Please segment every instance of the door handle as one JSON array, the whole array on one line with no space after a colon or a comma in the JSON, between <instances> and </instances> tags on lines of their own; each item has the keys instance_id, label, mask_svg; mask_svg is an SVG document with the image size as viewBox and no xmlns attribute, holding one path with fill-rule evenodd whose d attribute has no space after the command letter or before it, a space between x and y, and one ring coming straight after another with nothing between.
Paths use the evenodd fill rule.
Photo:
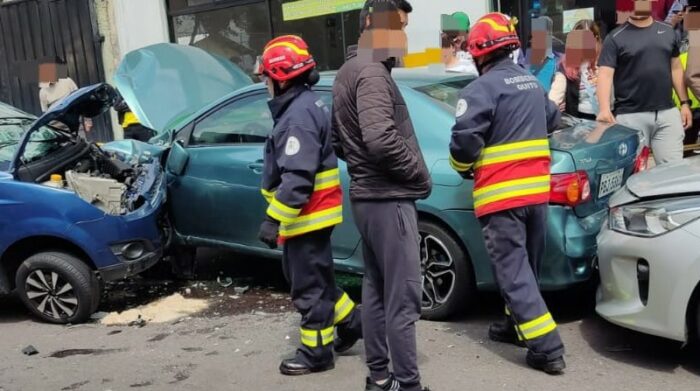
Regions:
<instances>
[{"instance_id":1,"label":"door handle","mask_svg":"<svg viewBox=\"0 0 700 391\"><path fill-rule=\"evenodd\" d=\"M264 161L262 160L258 160L258 161L251 163L248 164L248 168L250 169L257 174L262 174L264 167Z\"/></svg>"}]
</instances>

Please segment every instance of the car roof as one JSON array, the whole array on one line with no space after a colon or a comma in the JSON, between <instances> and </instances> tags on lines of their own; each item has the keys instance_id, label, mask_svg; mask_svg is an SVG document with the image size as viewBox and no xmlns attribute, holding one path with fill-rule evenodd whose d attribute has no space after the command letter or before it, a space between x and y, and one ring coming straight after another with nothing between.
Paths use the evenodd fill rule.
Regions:
<instances>
[{"instance_id":1,"label":"car roof","mask_svg":"<svg viewBox=\"0 0 700 391\"><path fill-rule=\"evenodd\" d=\"M420 67L418 68L396 68L392 70L392 76L397 83L411 88L417 88L428 85L458 81L475 80L475 76L468 74L453 72L448 72L439 67ZM321 84L332 83L338 71L326 71L321 73Z\"/></svg>"},{"instance_id":2,"label":"car roof","mask_svg":"<svg viewBox=\"0 0 700 391\"><path fill-rule=\"evenodd\" d=\"M400 86L402 86L414 89L429 85L442 83L471 81L476 77L472 75L445 71L440 69L436 69L425 67L420 68L395 68L392 72L392 76ZM237 90L225 96L190 115L183 119L179 119L168 126L169 129L178 128L183 126L210 110L214 107L226 102L235 97L254 91L264 90L267 88L261 83L256 83ZM332 87L337 71L325 71L321 73L321 78L317 86L327 88Z\"/></svg>"}]
</instances>

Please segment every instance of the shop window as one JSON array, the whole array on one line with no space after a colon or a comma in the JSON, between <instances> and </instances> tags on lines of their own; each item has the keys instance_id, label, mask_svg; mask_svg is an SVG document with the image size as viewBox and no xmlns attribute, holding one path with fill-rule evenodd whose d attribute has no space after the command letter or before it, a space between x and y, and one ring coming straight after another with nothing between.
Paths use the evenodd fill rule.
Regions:
<instances>
[{"instance_id":1,"label":"shop window","mask_svg":"<svg viewBox=\"0 0 700 391\"><path fill-rule=\"evenodd\" d=\"M259 2L245 5L236 5L210 10L188 13L179 13L172 17L173 38L176 43L198 47L218 56L228 59L239 66L248 73L252 75L256 57L261 53L264 46L272 37L270 26L269 8L267 2ZM171 12L178 7L200 7L220 2L210 0L179 0L170 2Z\"/></svg>"},{"instance_id":2,"label":"shop window","mask_svg":"<svg viewBox=\"0 0 700 391\"><path fill-rule=\"evenodd\" d=\"M301 36L307 42L320 70L334 70L339 69L345 61L346 48L357 43L359 36L359 10L354 10L323 15L294 20L285 20L283 9L283 4L292 2L289 0L271 0L272 23L275 36L290 34Z\"/></svg>"}]
</instances>

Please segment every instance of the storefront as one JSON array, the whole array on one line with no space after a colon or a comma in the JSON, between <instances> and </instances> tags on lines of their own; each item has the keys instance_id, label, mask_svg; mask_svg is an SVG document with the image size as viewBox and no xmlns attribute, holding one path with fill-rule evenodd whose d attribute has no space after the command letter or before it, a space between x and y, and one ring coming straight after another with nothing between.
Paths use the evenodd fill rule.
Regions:
<instances>
[{"instance_id":1,"label":"storefront","mask_svg":"<svg viewBox=\"0 0 700 391\"><path fill-rule=\"evenodd\" d=\"M616 12L615 7L615 1L609 0L493 0L493 8L507 14L517 16L520 21L519 28L521 37L530 37L531 21L533 17L544 16L551 18L554 23L554 32L555 44L565 42L566 35L577 21L581 19L593 19L598 22L604 35L615 27Z\"/></svg>"},{"instance_id":2,"label":"storefront","mask_svg":"<svg viewBox=\"0 0 700 391\"><path fill-rule=\"evenodd\" d=\"M252 72L256 56L260 54L266 42L275 36L290 34L299 35L307 41L321 70L338 69L344 62L347 47L356 43L359 36L359 13L366 0L167 0L166 4L171 37L173 42L196 46L231 60L247 71ZM407 31L409 38L409 51L420 52L426 49L440 46L440 14L450 14L457 11L467 12L474 20L489 11L491 0L471 0L458 4L453 0L412 0L414 10Z\"/></svg>"},{"instance_id":3,"label":"storefront","mask_svg":"<svg viewBox=\"0 0 700 391\"><path fill-rule=\"evenodd\" d=\"M344 61L346 47L356 41L359 34L359 12L365 0L304 0L300 1L280 0L169 0L167 4L173 41L182 44L196 46L231 60L247 71L252 72L256 56L260 54L266 42L274 36L289 34L299 35L307 40L321 70L338 69Z\"/></svg>"}]
</instances>

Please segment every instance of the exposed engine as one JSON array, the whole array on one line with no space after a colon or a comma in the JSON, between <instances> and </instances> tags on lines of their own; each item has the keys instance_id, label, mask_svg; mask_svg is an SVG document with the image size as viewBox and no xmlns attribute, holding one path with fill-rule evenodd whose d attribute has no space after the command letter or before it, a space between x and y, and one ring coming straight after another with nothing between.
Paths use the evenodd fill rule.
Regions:
<instances>
[{"instance_id":1,"label":"exposed engine","mask_svg":"<svg viewBox=\"0 0 700 391\"><path fill-rule=\"evenodd\" d=\"M144 163L134 162L127 163L104 151L95 145L91 145L89 152L70 168L62 172L65 179L65 188L72 190L84 200L111 215L122 215L135 210L142 206L146 201L147 192L152 189L160 174L158 163L148 162ZM46 185L52 185L48 181Z\"/></svg>"}]
</instances>

